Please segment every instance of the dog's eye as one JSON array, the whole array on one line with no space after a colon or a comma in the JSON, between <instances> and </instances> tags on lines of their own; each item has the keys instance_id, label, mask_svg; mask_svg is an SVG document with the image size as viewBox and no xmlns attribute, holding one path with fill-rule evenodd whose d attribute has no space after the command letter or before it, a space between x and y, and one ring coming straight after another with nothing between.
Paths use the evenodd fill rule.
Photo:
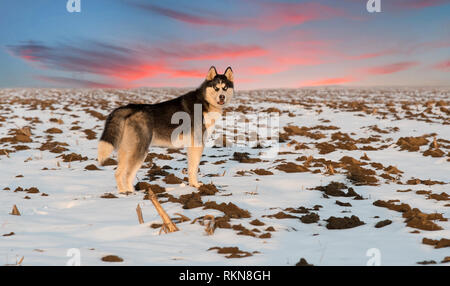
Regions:
<instances>
[{"instance_id":1,"label":"dog's eye","mask_svg":"<svg viewBox=\"0 0 450 286\"><path fill-rule=\"evenodd\" d=\"M213 88L216 90L214 91L219 91L219 88L217 87Z\"/></svg>"},{"instance_id":2,"label":"dog's eye","mask_svg":"<svg viewBox=\"0 0 450 286\"><path fill-rule=\"evenodd\" d=\"M225 91L229 88L226 86L224 86L223 89Z\"/></svg>"}]
</instances>

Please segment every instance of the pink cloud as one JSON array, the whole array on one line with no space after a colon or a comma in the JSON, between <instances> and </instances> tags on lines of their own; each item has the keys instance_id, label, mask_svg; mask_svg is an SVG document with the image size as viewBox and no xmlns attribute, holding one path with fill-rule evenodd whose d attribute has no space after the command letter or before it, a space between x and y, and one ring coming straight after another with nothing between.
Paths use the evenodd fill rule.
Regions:
<instances>
[{"instance_id":1,"label":"pink cloud","mask_svg":"<svg viewBox=\"0 0 450 286\"><path fill-rule=\"evenodd\" d=\"M369 75L377 75L390 74L406 70L418 65L418 62L399 62L397 63L396 63L372 67L364 69L363 72Z\"/></svg>"},{"instance_id":2,"label":"pink cloud","mask_svg":"<svg viewBox=\"0 0 450 286\"><path fill-rule=\"evenodd\" d=\"M302 83L301 86L307 87L308 86L320 86L335 85L339 85L352 82L356 80L352 77L348 76L345 77L329 78L323 78L323 79L307 81Z\"/></svg>"},{"instance_id":3,"label":"pink cloud","mask_svg":"<svg viewBox=\"0 0 450 286\"><path fill-rule=\"evenodd\" d=\"M432 66L434 69L447 72L450 71L450 60L445 60L440 62L439 62Z\"/></svg>"},{"instance_id":4,"label":"pink cloud","mask_svg":"<svg viewBox=\"0 0 450 286\"><path fill-rule=\"evenodd\" d=\"M311 21L327 19L345 15L343 10L314 2L303 2L299 3L281 2L271 2L255 1L247 0L254 5L254 15L250 15L245 17L241 16L235 16L231 20L229 16L222 16L212 12L207 12L203 11L201 15L162 7L151 4L136 4L137 7L155 14L161 15L178 21L194 25L205 26L214 26L239 29L244 28L249 28L261 30L275 30L283 27L299 25Z\"/></svg>"}]
</instances>

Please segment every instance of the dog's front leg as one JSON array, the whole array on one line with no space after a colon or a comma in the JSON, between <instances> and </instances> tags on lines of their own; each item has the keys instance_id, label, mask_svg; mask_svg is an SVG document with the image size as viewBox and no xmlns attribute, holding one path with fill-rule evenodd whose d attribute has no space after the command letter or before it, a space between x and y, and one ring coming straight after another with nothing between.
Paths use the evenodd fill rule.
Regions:
<instances>
[{"instance_id":1,"label":"dog's front leg","mask_svg":"<svg viewBox=\"0 0 450 286\"><path fill-rule=\"evenodd\" d=\"M187 149L188 161L188 171L189 185L197 188L202 184L198 182L197 178L198 168L203 151L203 146L198 146L200 147L188 147Z\"/></svg>"}]
</instances>

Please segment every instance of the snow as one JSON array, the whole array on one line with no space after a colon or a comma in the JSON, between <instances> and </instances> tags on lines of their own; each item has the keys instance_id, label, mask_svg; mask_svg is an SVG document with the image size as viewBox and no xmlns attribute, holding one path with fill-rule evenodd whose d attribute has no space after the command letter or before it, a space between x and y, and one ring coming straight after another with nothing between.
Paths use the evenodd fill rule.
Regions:
<instances>
[{"instance_id":1,"label":"snow","mask_svg":"<svg viewBox=\"0 0 450 286\"><path fill-rule=\"evenodd\" d=\"M101 167L100 171L88 171L83 168L90 164L96 164L97 140L88 140L82 130L90 128L99 135L103 128L103 122L82 110L88 108L106 115L115 107L130 102L156 102L181 94L186 90L168 89L107 90L4 89L0 91L0 115L6 118L0 127L0 138L7 137L11 129L30 125L23 117L38 117L42 122L32 127L33 143L19 143L32 148L0 156L0 264L14 264L17 258L24 257L22 265L65 265L70 259L67 254L68 249L77 248L81 254L81 265L117 265L101 261L102 256L113 254L125 259L119 265L295 265L302 257L314 265L365 265L370 258L366 253L370 248L380 249L382 265L414 265L419 261L434 260L438 263L450 254L449 248L436 249L421 242L424 237L433 239L450 238L450 221L436 221L444 230L411 233L414 229L406 226L402 213L374 206L373 201L397 199L427 213L441 212L446 219L450 217L449 201L436 201L415 193L416 190L430 190L434 193L449 192L450 175L449 150L443 149L448 156L437 158L423 156L424 146L417 152L401 151L395 143L401 137L436 133L438 138L450 140L449 116L434 107L434 117L428 122L405 118L401 106L405 100L422 104L429 100L448 100L450 91L445 89L394 89L381 92L377 89L361 91L343 89L244 91L236 93L232 107L243 105L259 110L275 107L281 109L280 128L289 124L300 126L335 125L339 130L320 130L328 137L317 140L301 136L290 137L311 148L296 150L285 143L280 143L280 150L293 152L252 164L242 163L231 160L234 152L249 152L251 158L259 157L260 149L244 148L207 148L202 158L206 163L200 166L200 180L204 183L214 183L220 191L214 196L202 197L203 201L231 202L251 213L251 218L230 220L232 225L241 224L250 229L255 228L248 223L256 218L265 223L260 229L263 234L266 227L273 226L276 230L269 239L238 235L235 230L217 228L213 235L207 235L199 223L191 224L193 219L207 214L222 216L220 211L201 208L183 209L181 204L168 202L161 205L172 218L179 212L192 220L178 224L180 231L166 234L148 226L162 222L151 202L143 199L143 192L120 196L115 189L114 166ZM294 159L304 155L336 161L345 155L358 159L365 153L374 162L394 166L403 172L401 179L403 183L412 178L428 179L446 182L442 185L399 185L380 178L378 186L353 186L342 171L333 176L322 173L286 173L274 168L278 159L302 164ZM355 139L378 134L383 142L372 142L370 146L390 145L386 149L371 151L338 149L322 156L313 145L318 142L330 142L330 134L338 131L351 134ZM72 152L89 157L87 161L63 162L59 155L38 149L45 140L45 130L52 127L60 128L64 133L54 135L53 141L69 143L67 154ZM401 119L397 120L389 113L384 119L381 115L337 109L326 106L328 102L362 101L369 107L382 109L385 102L393 101ZM290 207L311 207L321 204L319 223L305 224L295 219L280 219L264 217ZM361 200L343 197L322 198L323 193L310 188L327 185L331 181L343 182L365 198ZM327 230L325 219L331 216L343 217L357 215L366 224L354 228L338 230ZM185 185L167 185L161 179L151 182L145 179L146 169L141 169L137 176L140 180L166 187L167 192L177 197L197 190ZM183 179L182 169L186 167L185 155L173 153L174 160L154 160L158 166L168 165L173 168L168 171ZM241 250L256 253L249 257L230 259L208 248L214 247L237 246ZM19 103L28 98L53 99L55 110L30 110L30 105ZM274 175L260 176L249 172L240 177L235 172L260 168L272 171ZM399 127L399 131L386 134L376 133L365 127L376 124L379 128ZM13 191L19 186L23 188L37 187L41 193L29 194ZM135 208L141 206L145 223L139 226ZM391 225L375 229L374 224L385 219L393 220ZM106 199L99 197L105 193L114 193L118 199ZM352 203L352 207L342 207L335 204L336 200ZM22 216L10 215L13 204L17 206ZM166 148L151 148L150 152L166 154ZM73 121L79 121L80 130L70 130ZM12 149L8 143L0 143L0 149ZM49 122L50 118L62 119L63 124ZM207 177L208 174L221 174L225 171L223 176ZM96 102L102 102L108 108L102 109ZM227 160L224 164L214 165L218 160ZM413 106L412 110L421 109L425 106ZM414 190L409 192L395 192L407 189ZM311 109L299 102L311 104ZM294 113L295 117L288 116L288 111ZM67 105L72 111L63 110ZM13 232L13 236L1 236Z\"/></svg>"}]
</instances>

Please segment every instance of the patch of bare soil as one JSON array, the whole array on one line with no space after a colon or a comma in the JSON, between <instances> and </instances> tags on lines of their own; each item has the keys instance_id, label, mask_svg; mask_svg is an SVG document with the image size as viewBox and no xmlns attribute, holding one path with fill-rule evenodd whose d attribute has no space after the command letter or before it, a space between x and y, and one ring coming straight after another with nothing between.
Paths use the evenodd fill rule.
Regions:
<instances>
[{"instance_id":1,"label":"patch of bare soil","mask_svg":"<svg viewBox=\"0 0 450 286\"><path fill-rule=\"evenodd\" d=\"M352 187L348 188L345 184L338 182L332 181L326 186L320 186L313 188L316 190L323 191L326 196L343 197L354 197L355 200L363 200L362 196L356 193ZM347 192L342 191L342 190L347 188Z\"/></svg>"},{"instance_id":2,"label":"patch of bare soil","mask_svg":"<svg viewBox=\"0 0 450 286\"><path fill-rule=\"evenodd\" d=\"M201 185L198 189L201 196L204 196L209 195L207 196L213 195L218 192L218 190L214 184L203 184L205 185Z\"/></svg>"},{"instance_id":3,"label":"patch of bare soil","mask_svg":"<svg viewBox=\"0 0 450 286\"><path fill-rule=\"evenodd\" d=\"M118 197L111 193L106 193L102 195L101 198L110 199L114 198L118 198Z\"/></svg>"},{"instance_id":4,"label":"patch of bare soil","mask_svg":"<svg viewBox=\"0 0 450 286\"><path fill-rule=\"evenodd\" d=\"M71 153L69 154L63 154L56 157L58 158L62 158L63 160L63 162L69 162L80 161L84 161L88 160L88 157L84 156L80 155L82 154Z\"/></svg>"},{"instance_id":5,"label":"patch of bare soil","mask_svg":"<svg viewBox=\"0 0 450 286\"><path fill-rule=\"evenodd\" d=\"M318 150L319 150L319 154L327 154L335 151L336 149L336 147L335 146L331 144L326 142L321 142L323 143L318 143L315 145Z\"/></svg>"},{"instance_id":6,"label":"patch of bare soil","mask_svg":"<svg viewBox=\"0 0 450 286\"><path fill-rule=\"evenodd\" d=\"M300 217L301 222L307 224L315 223L319 221L320 217L318 214L314 213L309 213L311 214L307 214Z\"/></svg>"},{"instance_id":7,"label":"patch of bare soil","mask_svg":"<svg viewBox=\"0 0 450 286\"><path fill-rule=\"evenodd\" d=\"M250 158L249 155L251 155L247 152L235 152L234 151L232 160L239 161L237 162L244 163L254 163L261 162L261 159L257 158Z\"/></svg>"},{"instance_id":8,"label":"patch of bare soil","mask_svg":"<svg viewBox=\"0 0 450 286\"><path fill-rule=\"evenodd\" d=\"M341 218L332 216L326 220L328 222L326 226L328 230L329 229L345 229L352 228L365 224L364 222L360 220L357 216L354 215L350 217L343 217Z\"/></svg>"},{"instance_id":9,"label":"patch of bare soil","mask_svg":"<svg viewBox=\"0 0 450 286\"><path fill-rule=\"evenodd\" d=\"M87 137L85 137L89 140L93 140L96 139L96 134L93 130L89 129L87 129L83 130L83 131Z\"/></svg>"},{"instance_id":10,"label":"patch of bare soil","mask_svg":"<svg viewBox=\"0 0 450 286\"><path fill-rule=\"evenodd\" d=\"M295 266L314 266L313 264L309 264L306 260L307 259L302 258L298 261L300 262L297 262Z\"/></svg>"},{"instance_id":11,"label":"patch of bare soil","mask_svg":"<svg viewBox=\"0 0 450 286\"><path fill-rule=\"evenodd\" d=\"M120 257L115 255L108 255L101 258L101 260L105 262L121 262L125 261Z\"/></svg>"},{"instance_id":12,"label":"patch of bare soil","mask_svg":"<svg viewBox=\"0 0 450 286\"><path fill-rule=\"evenodd\" d=\"M52 141L48 141L44 143L39 147L39 150L43 151L48 150L52 153L60 153L64 152L69 150L63 146L69 146L67 143L63 142Z\"/></svg>"},{"instance_id":13,"label":"patch of bare soil","mask_svg":"<svg viewBox=\"0 0 450 286\"><path fill-rule=\"evenodd\" d=\"M171 173L167 175L163 180L166 184L180 184L184 181L183 180L175 176L175 175Z\"/></svg>"},{"instance_id":14,"label":"patch of bare soil","mask_svg":"<svg viewBox=\"0 0 450 286\"><path fill-rule=\"evenodd\" d=\"M298 165L292 162L286 162L288 163L283 163L276 166L276 169L283 171L287 173L307 172L309 171L309 169L301 165Z\"/></svg>"},{"instance_id":15,"label":"patch of bare soil","mask_svg":"<svg viewBox=\"0 0 450 286\"><path fill-rule=\"evenodd\" d=\"M254 169L250 171L258 175L262 175L264 176L269 175L273 175L273 172L263 169Z\"/></svg>"},{"instance_id":16,"label":"patch of bare soil","mask_svg":"<svg viewBox=\"0 0 450 286\"><path fill-rule=\"evenodd\" d=\"M90 165L85 166L85 170L93 171L98 170L100 170L97 166L93 164L88 164Z\"/></svg>"},{"instance_id":17,"label":"patch of bare soil","mask_svg":"<svg viewBox=\"0 0 450 286\"><path fill-rule=\"evenodd\" d=\"M269 215L263 215L263 217L271 218L282 219L299 219L299 217L288 214L281 211L275 214Z\"/></svg>"},{"instance_id":18,"label":"patch of bare soil","mask_svg":"<svg viewBox=\"0 0 450 286\"><path fill-rule=\"evenodd\" d=\"M430 179L425 180L414 178L412 178L406 182L406 184L411 185L419 185L417 184L432 185L438 184L442 185L447 183L439 181L432 180L428 180Z\"/></svg>"},{"instance_id":19,"label":"patch of bare soil","mask_svg":"<svg viewBox=\"0 0 450 286\"><path fill-rule=\"evenodd\" d=\"M64 132L60 129L56 128L52 127L54 128L50 128L44 131L45 133L52 134L60 134Z\"/></svg>"},{"instance_id":20,"label":"patch of bare soil","mask_svg":"<svg viewBox=\"0 0 450 286\"><path fill-rule=\"evenodd\" d=\"M103 163L102 166L110 166L117 165L118 163L117 161L111 158L106 159Z\"/></svg>"},{"instance_id":21,"label":"patch of bare soil","mask_svg":"<svg viewBox=\"0 0 450 286\"><path fill-rule=\"evenodd\" d=\"M13 232L9 232L11 233L1 235L4 237L7 237L15 235L15 233Z\"/></svg>"},{"instance_id":22,"label":"patch of bare soil","mask_svg":"<svg viewBox=\"0 0 450 286\"><path fill-rule=\"evenodd\" d=\"M204 205L204 209L215 209L221 211L226 215L231 218L249 218L251 217L250 213L246 210L240 208L231 202L227 204L225 203L217 204L216 202L210 201L211 202L206 202Z\"/></svg>"},{"instance_id":23,"label":"patch of bare soil","mask_svg":"<svg viewBox=\"0 0 450 286\"><path fill-rule=\"evenodd\" d=\"M347 167L347 179L349 179L353 184L358 185L377 185L378 181L378 179L374 176L376 173L374 170L363 168L357 165L351 165Z\"/></svg>"},{"instance_id":24,"label":"patch of bare soil","mask_svg":"<svg viewBox=\"0 0 450 286\"><path fill-rule=\"evenodd\" d=\"M433 220L447 221L448 220L438 213L428 214L422 212L416 208L411 209L410 205L404 203L398 204L394 204L399 200L394 200L386 201L378 200L373 203L375 206L388 208L388 209L403 213L402 215L405 219L407 226L418 229L431 231L438 230L442 230L442 227L434 223Z\"/></svg>"},{"instance_id":25,"label":"patch of bare soil","mask_svg":"<svg viewBox=\"0 0 450 286\"><path fill-rule=\"evenodd\" d=\"M401 137L396 143L400 148L402 150L406 150L411 152L415 151L419 151L420 147L424 145L427 145L429 141L423 136L419 137Z\"/></svg>"},{"instance_id":26,"label":"patch of bare soil","mask_svg":"<svg viewBox=\"0 0 450 286\"><path fill-rule=\"evenodd\" d=\"M387 220L380 221L375 224L375 228L381 228L385 226L389 225L393 222L392 221L387 219Z\"/></svg>"},{"instance_id":27,"label":"patch of bare soil","mask_svg":"<svg viewBox=\"0 0 450 286\"><path fill-rule=\"evenodd\" d=\"M237 247L212 247L208 249L208 251L213 250L217 250L217 253L222 254L226 254L225 258L242 258L251 256L253 255L249 252L243 251L241 250Z\"/></svg>"},{"instance_id":28,"label":"patch of bare soil","mask_svg":"<svg viewBox=\"0 0 450 286\"><path fill-rule=\"evenodd\" d=\"M450 247L450 239L443 238L439 240L435 240L426 238L423 238L422 243L425 244L435 246L436 249L441 248Z\"/></svg>"}]
</instances>

